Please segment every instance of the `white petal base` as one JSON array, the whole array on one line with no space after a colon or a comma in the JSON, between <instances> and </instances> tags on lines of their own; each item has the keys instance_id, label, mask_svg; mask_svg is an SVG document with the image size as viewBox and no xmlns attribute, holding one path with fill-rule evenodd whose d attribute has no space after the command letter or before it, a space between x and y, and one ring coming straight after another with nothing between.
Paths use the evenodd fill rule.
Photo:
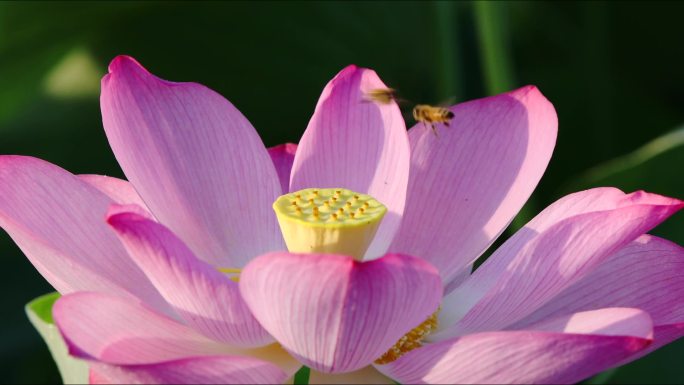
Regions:
<instances>
[{"instance_id":1,"label":"white petal base","mask_svg":"<svg viewBox=\"0 0 684 385\"><path fill-rule=\"evenodd\" d=\"M43 300L47 300L47 297L55 295L54 293L40 297L26 305L25 310L30 321L46 343L60 373L64 384L85 384L89 383L89 368L85 361L74 358L68 354L66 345L57 328L54 323L46 322L29 306L37 301Z\"/></svg>"}]
</instances>

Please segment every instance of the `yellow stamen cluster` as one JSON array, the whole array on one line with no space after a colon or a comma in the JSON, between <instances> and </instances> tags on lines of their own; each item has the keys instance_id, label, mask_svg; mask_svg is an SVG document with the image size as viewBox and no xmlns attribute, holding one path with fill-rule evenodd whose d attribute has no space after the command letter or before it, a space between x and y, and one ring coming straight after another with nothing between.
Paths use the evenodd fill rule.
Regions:
<instances>
[{"instance_id":1,"label":"yellow stamen cluster","mask_svg":"<svg viewBox=\"0 0 684 385\"><path fill-rule=\"evenodd\" d=\"M406 353L422 346L423 340L433 331L437 328L438 324L437 313L438 315L439 310L434 313L426 320L397 341L397 343L379 358L374 362L377 364L387 364L396 360Z\"/></svg>"},{"instance_id":2,"label":"yellow stamen cluster","mask_svg":"<svg viewBox=\"0 0 684 385\"><path fill-rule=\"evenodd\" d=\"M217 268L218 271L226 274L232 280L236 282L239 282L239 276L241 272L241 269L233 268Z\"/></svg>"},{"instance_id":3,"label":"yellow stamen cluster","mask_svg":"<svg viewBox=\"0 0 684 385\"><path fill-rule=\"evenodd\" d=\"M362 257L373 238L380 222L386 211L386 207L370 196L339 188L327 188L321 189L311 188L284 195L278 198L273 205L286 243L290 252L305 253L333 253L350 255L358 259Z\"/></svg>"}]
</instances>

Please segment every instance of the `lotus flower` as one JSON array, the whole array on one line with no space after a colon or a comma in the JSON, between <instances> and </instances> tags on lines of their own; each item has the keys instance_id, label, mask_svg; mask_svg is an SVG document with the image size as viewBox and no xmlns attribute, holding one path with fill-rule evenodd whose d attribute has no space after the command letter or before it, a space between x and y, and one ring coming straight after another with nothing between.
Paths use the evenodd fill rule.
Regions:
<instances>
[{"instance_id":1,"label":"lotus flower","mask_svg":"<svg viewBox=\"0 0 684 385\"><path fill-rule=\"evenodd\" d=\"M421 123L407 131L397 103L369 101L364 95L386 87L373 71L349 65L326 86L300 143L266 149L248 120L229 101L202 85L161 81L128 56L115 57L102 81L101 108L107 138L129 182L110 177L71 174L51 164L31 157L7 156L0 157L0 223L43 276L63 295L54 306L53 316L72 356L88 361L91 382L150 383L283 383L304 364L312 369L310 382L490 383L572 383L645 354L684 335L684 251L676 244L644 234L684 206L682 201L644 192L626 194L614 188L598 188L571 194L552 204L502 245L471 275L472 264L499 236L533 191L549 162L556 139L557 119L553 105L533 86L451 107L454 117L449 127L437 124L438 135ZM277 103L266 107L277 115Z\"/></svg>"}]
</instances>

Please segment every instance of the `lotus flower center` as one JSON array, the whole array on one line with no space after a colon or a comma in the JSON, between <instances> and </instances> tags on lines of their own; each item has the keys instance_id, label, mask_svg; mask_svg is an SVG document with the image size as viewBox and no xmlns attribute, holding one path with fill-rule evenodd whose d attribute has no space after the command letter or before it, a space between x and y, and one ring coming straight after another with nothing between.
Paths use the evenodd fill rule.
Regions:
<instances>
[{"instance_id":1,"label":"lotus flower center","mask_svg":"<svg viewBox=\"0 0 684 385\"><path fill-rule=\"evenodd\" d=\"M285 241L289 251L295 253L323 253L349 255L358 260L362 259L376 232L381 221L387 210L385 206L371 196L340 188L310 188L280 196L273 205Z\"/></svg>"},{"instance_id":2,"label":"lotus flower center","mask_svg":"<svg viewBox=\"0 0 684 385\"><path fill-rule=\"evenodd\" d=\"M397 343L379 358L374 362L379 365L391 363L396 360L406 353L422 346L422 342L431 332L437 328L438 324L438 320L437 316L439 309L426 320L397 341Z\"/></svg>"}]
</instances>

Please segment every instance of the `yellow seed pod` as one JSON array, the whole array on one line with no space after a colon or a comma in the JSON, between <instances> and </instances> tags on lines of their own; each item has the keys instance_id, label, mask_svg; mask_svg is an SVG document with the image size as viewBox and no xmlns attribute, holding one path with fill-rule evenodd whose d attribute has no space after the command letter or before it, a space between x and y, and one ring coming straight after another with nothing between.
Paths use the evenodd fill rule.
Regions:
<instances>
[{"instance_id":1,"label":"yellow seed pod","mask_svg":"<svg viewBox=\"0 0 684 385\"><path fill-rule=\"evenodd\" d=\"M370 196L339 188L312 188L302 190L281 196L274 202L273 207L278 219L281 230L289 251L295 253L324 253L350 255L356 259L361 260L372 240L387 209L383 204ZM344 202L343 208L334 208L335 202ZM302 201L293 205L299 197Z\"/></svg>"}]
</instances>

